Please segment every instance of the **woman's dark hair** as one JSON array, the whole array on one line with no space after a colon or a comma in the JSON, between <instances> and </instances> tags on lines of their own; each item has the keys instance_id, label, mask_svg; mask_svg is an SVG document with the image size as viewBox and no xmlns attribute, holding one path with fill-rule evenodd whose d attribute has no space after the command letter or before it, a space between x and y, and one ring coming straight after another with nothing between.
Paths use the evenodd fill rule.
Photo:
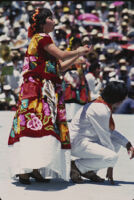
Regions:
<instances>
[{"instance_id":1,"label":"woman's dark hair","mask_svg":"<svg viewBox=\"0 0 134 200\"><path fill-rule=\"evenodd\" d=\"M112 81L110 82L109 82L103 90L101 94L102 97L107 103L112 104L117 103L125 99L128 93L128 90L125 83L122 82Z\"/></svg>"},{"instance_id":2,"label":"woman's dark hair","mask_svg":"<svg viewBox=\"0 0 134 200\"><path fill-rule=\"evenodd\" d=\"M31 37L36 33L42 32L42 26L40 26L46 23L46 18L53 15L53 14L50 9L44 8L36 8L38 9L34 9L36 10L30 14L29 20L30 26L28 30L28 37Z\"/></svg>"}]
</instances>

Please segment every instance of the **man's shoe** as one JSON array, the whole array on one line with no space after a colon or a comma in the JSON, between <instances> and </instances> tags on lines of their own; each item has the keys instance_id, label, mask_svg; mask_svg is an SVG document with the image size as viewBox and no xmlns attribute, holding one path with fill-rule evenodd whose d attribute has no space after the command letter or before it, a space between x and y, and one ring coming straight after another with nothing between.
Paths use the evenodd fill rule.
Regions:
<instances>
[{"instance_id":1,"label":"man's shoe","mask_svg":"<svg viewBox=\"0 0 134 200\"><path fill-rule=\"evenodd\" d=\"M82 178L81 177L80 172L76 166L75 163L75 161L71 161L71 171L70 175L71 179L74 183L83 183L84 182Z\"/></svg>"},{"instance_id":2,"label":"man's shoe","mask_svg":"<svg viewBox=\"0 0 134 200\"><path fill-rule=\"evenodd\" d=\"M102 178L97 175L96 174L94 171L89 171L83 174L80 175L88 179L89 179L94 182L103 182L106 180Z\"/></svg>"},{"instance_id":3,"label":"man's shoe","mask_svg":"<svg viewBox=\"0 0 134 200\"><path fill-rule=\"evenodd\" d=\"M31 183L29 179L29 175L27 174L19 174L21 175L16 175L16 177L19 177L19 182L23 184L30 185Z\"/></svg>"}]
</instances>

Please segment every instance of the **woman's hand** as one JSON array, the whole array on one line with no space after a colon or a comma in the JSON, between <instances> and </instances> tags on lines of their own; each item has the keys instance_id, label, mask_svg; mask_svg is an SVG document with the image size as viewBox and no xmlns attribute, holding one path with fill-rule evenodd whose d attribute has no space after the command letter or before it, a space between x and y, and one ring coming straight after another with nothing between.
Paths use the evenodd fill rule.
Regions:
<instances>
[{"instance_id":1,"label":"woman's hand","mask_svg":"<svg viewBox=\"0 0 134 200\"><path fill-rule=\"evenodd\" d=\"M108 178L108 182L109 180L111 184L114 185L113 174L113 168L111 167L110 166L107 170L106 178Z\"/></svg>"},{"instance_id":2,"label":"woman's hand","mask_svg":"<svg viewBox=\"0 0 134 200\"><path fill-rule=\"evenodd\" d=\"M87 47L89 46L87 45L83 46L77 48L78 54L78 56L81 56L89 54L92 50L93 49L92 45L91 47Z\"/></svg>"}]
</instances>

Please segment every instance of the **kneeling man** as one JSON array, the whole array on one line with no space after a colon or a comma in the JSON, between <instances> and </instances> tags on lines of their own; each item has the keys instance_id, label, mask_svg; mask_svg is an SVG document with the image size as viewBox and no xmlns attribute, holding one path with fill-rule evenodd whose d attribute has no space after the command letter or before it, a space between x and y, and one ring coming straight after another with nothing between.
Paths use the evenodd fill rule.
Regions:
<instances>
[{"instance_id":1,"label":"kneeling man","mask_svg":"<svg viewBox=\"0 0 134 200\"><path fill-rule=\"evenodd\" d=\"M107 84L107 85L103 90L101 94L98 98L87 104L77 112L75 116L70 125L70 132L72 148L72 155L78 158L71 162L71 171L70 176L73 182L78 183L82 183L83 181L82 177L89 179L96 182L103 182L104 180L96 174L98 170L103 168L107 168L107 174L106 176L111 183L114 184L113 175L113 168L118 158L118 152L121 146L127 149L131 159L134 157L134 149L132 145L127 138L122 135L122 134L115 130L115 126L114 121L112 117L112 110L113 106L122 102L126 98L127 94L127 89L124 83L115 81L114 81Z\"/></svg>"}]
</instances>

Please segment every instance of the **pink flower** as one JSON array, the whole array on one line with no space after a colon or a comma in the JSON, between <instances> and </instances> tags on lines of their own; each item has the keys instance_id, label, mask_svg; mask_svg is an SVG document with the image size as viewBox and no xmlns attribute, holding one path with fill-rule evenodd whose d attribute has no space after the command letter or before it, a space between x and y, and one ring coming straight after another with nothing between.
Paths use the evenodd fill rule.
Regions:
<instances>
[{"instance_id":1,"label":"pink flower","mask_svg":"<svg viewBox=\"0 0 134 200\"><path fill-rule=\"evenodd\" d=\"M34 56L30 56L30 61L32 62L33 61L37 61L36 57Z\"/></svg>"},{"instance_id":2,"label":"pink flower","mask_svg":"<svg viewBox=\"0 0 134 200\"><path fill-rule=\"evenodd\" d=\"M25 116L21 114L20 113L19 119L20 117L20 125L25 126Z\"/></svg>"},{"instance_id":3,"label":"pink flower","mask_svg":"<svg viewBox=\"0 0 134 200\"><path fill-rule=\"evenodd\" d=\"M46 116L50 116L50 110L48 104L43 101L43 110Z\"/></svg>"},{"instance_id":4,"label":"pink flower","mask_svg":"<svg viewBox=\"0 0 134 200\"><path fill-rule=\"evenodd\" d=\"M29 58L27 57L25 57L24 62L23 71L25 71L25 70L29 69Z\"/></svg>"},{"instance_id":5,"label":"pink flower","mask_svg":"<svg viewBox=\"0 0 134 200\"><path fill-rule=\"evenodd\" d=\"M35 117L37 116L33 113L32 112L31 117L32 119L27 122L27 128L29 128L33 130L41 130L42 128L42 123L38 117Z\"/></svg>"},{"instance_id":6,"label":"pink flower","mask_svg":"<svg viewBox=\"0 0 134 200\"><path fill-rule=\"evenodd\" d=\"M58 109L57 112L58 110L58 115L60 120L63 121L61 120L66 120L66 113L65 109L60 110L62 109Z\"/></svg>"}]
</instances>

